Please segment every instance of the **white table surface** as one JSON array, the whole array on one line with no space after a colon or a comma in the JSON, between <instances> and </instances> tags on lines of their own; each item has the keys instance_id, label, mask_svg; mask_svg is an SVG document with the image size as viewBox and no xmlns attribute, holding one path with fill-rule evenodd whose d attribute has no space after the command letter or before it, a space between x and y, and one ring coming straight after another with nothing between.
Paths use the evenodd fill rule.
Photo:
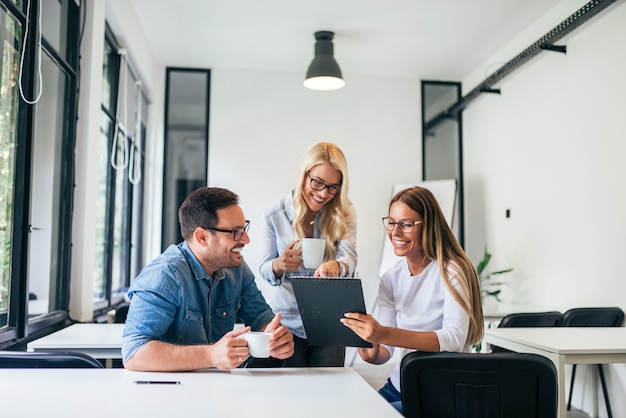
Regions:
<instances>
[{"instance_id":1,"label":"white table surface","mask_svg":"<svg viewBox=\"0 0 626 418\"><path fill-rule=\"evenodd\" d=\"M283 368L279 369L236 369L232 371L206 370L184 373L163 373L133 372L122 369L3 369L0 375L1 415L14 418L25 417L69 418L78 417L194 417L281 418L388 417L401 418L400 414L389 404L352 368ZM157 380L180 381L177 385L164 384L152 385L134 384L135 380Z\"/></svg>"},{"instance_id":2,"label":"white table surface","mask_svg":"<svg viewBox=\"0 0 626 418\"><path fill-rule=\"evenodd\" d=\"M626 328L606 327L586 327L582 328L570 327L534 327L532 328L498 328L485 330L485 342L489 345L494 345L514 351L519 352L539 354L550 359L556 366L558 378L559 408L559 417L566 418L565 375L565 364L591 364L626 363Z\"/></svg>"},{"instance_id":3,"label":"white table surface","mask_svg":"<svg viewBox=\"0 0 626 418\"><path fill-rule=\"evenodd\" d=\"M73 351L83 353L99 359L121 359L122 335L125 324L116 324L108 323L104 324L82 323L77 323L53 333L33 341L27 344L27 351Z\"/></svg>"}]
</instances>

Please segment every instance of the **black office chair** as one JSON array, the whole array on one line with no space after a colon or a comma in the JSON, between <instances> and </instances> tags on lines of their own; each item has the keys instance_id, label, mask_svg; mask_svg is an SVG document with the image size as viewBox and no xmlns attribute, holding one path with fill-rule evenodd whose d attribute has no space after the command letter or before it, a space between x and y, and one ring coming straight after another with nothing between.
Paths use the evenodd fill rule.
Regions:
<instances>
[{"instance_id":1,"label":"black office chair","mask_svg":"<svg viewBox=\"0 0 626 418\"><path fill-rule=\"evenodd\" d=\"M511 327L555 327L563 325L564 318L562 313L557 311L547 311L545 312L513 313L506 316L499 323L498 328ZM492 353L501 352L512 352L497 346L492 346Z\"/></svg>"},{"instance_id":2,"label":"black office chair","mask_svg":"<svg viewBox=\"0 0 626 418\"><path fill-rule=\"evenodd\" d=\"M127 316L130 304L131 303L124 302L115 308L114 324L115 323L125 323Z\"/></svg>"},{"instance_id":3,"label":"black office chair","mask_svg":"<svg viewBox=\"0 0 626 418\"><path fill-rule=\"evenodd\" d=\"M103 368L103 365L95 359L85 354L74 352L35 352L13 351L0 351L0 369L3 368Z\"/></svg>"},{"instance_id":4,"label":"black office chair","mask_svg":"<svg viewBox=\"0 0 626 418\"><path fill-rule=\"evenodd\" d=\"M402 405L405 417L412 418L556 418L558 400L556 368L553 363L545 357L533 354L521 353L490 353L486 354L441 352L437 353L411 352L402 359L400 372Z\"/></svg>"},{"instance_id":5,"label":"black office chair","mask_svg":"<svg viewBox=\"0 0 626 418\"><path fill-rule=\"evenodd\" d=\"M621 327L624 320L624 313L622 309L618 307L593 307L591 308L576 308L568 310L564 314L564 326L575 327ZM612 413L609 400L603 369L601 364L596 364L600 379L608 417L612 418ZM567 410L571 410L571 403L576 370L576 364L573 363L570 387L570 391L568 399Z\"/></svg>"}]
</instances>

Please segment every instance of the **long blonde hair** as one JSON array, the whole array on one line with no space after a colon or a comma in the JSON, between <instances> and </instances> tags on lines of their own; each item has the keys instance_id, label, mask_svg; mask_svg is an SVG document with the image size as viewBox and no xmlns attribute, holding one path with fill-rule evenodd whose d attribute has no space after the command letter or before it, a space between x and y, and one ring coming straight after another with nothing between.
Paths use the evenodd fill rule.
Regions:
<instances>
[{"instance_id":1,"label":"long blonde hair","mask_svg":"<svg viewBox=\"0 0 626 418\"><path fill-rule=\"evenodd\" d=\"M324 163L328 164L340 172L342 177L340 192L331 199L323 208L319 228L321 237L326 241L326 261L335 259L337 254L337 243L342 240L349 230L347 222L352 222L348 209L351 204L348 197L349 182L347 164L344 154L338 146L329 142L316 143L306 151L296 172L293 197L294 213L293 227L296 239L305 238L303 224L307 211L307 206L303 196L304 185L308 178L308 173L310 169L317 165Z\"/></svg>"},{"instance_id":2,"label":"long blonde hair","mask_svg":"<svg viewBox=\"0 0 626 418\"><path fill-rule=\"evenodd\" d=\"M470 316L470 343L475 344L482 339L484 328L481 293L478 277L471 262L451 230L435 197L429 190L421 187L416 186L399 191L392 199L389 206L398 201L402 202L421 216L423 228L421 240L423 256L430 260L437 260L444 283L455 299ZM452 284L448 269L452 269L456 273L455 277L467 296L467 300L460 294Z\"/></svg>"}]
</instances>

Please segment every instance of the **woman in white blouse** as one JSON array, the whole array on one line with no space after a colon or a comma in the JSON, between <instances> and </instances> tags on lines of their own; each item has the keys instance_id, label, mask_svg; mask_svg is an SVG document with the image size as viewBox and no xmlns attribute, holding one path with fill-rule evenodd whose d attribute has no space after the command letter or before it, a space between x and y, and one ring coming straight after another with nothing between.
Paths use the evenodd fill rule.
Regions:
<instances>
[{"instance_id":1,"label":"woman in white blouse","mask_svg":"<svg viewBox=\"0 0 626 418\"><path fill-rule=\"evenodd\" d=\"M389 216L383 218L383 223L396 255L404 257L381 277L378 298L379 313L378 321L371 316L357 313L347 313L342 322L362 338L372 343L373 348L359 348L359 353L363 360L375 364L385 364L393 355L394 347L406 349L433 352L445 351L466 352L482 338L484 326L479 282L473 266L449 227L433 194L427 188L413 187L398 192L392 199L389 208ZM388 381L378 392L401 412L400 381L400 363L393 371Z\"/></svg>"}]
</instances>

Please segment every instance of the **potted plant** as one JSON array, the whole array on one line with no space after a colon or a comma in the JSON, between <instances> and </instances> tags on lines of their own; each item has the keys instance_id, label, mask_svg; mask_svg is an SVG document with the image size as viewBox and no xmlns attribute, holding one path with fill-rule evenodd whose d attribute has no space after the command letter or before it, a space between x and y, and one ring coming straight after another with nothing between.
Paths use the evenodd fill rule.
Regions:
<instances>
[{"instance_id":1,"label":"potted plant","mask_svg":"<svg viewBox=\"0 0 626 418\"><path fill-rule=\"evenodd\" d=\"M476 271L479 281L481 292L481 296L483 303L483 310L485 299L492 298L497 302L501 302L500 298L501 286L507 284L505 281L492 281L492 277L501 275L512 271L512 268L505 269L492 272L487 272L486 269L491 259L492 254L488 252L487 248L485 245L483 257L476 267ZM482 341L473 345L474 351L480 353L482 350ZM487 325L490 327L491 323Z\"/></svg>"},{"instance_id":2,"label":"potted plant","mask_svg":"<svg viewBox=\"0 0 626 418\"><path fill-rule=\"evenodd\" d=\"M476 272L479 280L483 302L488 298L492 297L499 302L501 301L499 296L501 292L500 287L507 283L502 281L492 281L492 276L497 276L505 273L512 272L512 268L491 272L487 272L486 269L490 261L492 254L488 252L487 248L485 245L483 258L476 267Z\"/></svg>"}]
</instances>

